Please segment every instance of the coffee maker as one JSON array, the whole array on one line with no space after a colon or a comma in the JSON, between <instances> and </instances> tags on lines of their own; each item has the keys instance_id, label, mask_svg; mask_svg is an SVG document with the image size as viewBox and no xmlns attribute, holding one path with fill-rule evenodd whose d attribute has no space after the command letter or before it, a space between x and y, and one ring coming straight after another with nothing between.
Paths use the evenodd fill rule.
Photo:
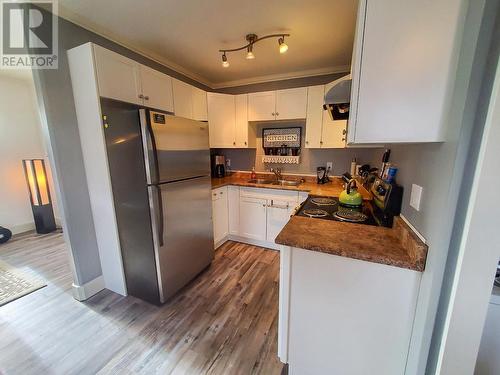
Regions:
<instances>
[{"instance_id":1,"label":"coffee maker","mask_svg":"<svg viewBox=\"0 0 500 375\"><path fill-rule=\"evenodd\" d=\"M225 177L226 172L225 169L225 156L223 155L212 155L211 158L211 165L212 177L219 178Z\"/></svg>"}]
</instances>

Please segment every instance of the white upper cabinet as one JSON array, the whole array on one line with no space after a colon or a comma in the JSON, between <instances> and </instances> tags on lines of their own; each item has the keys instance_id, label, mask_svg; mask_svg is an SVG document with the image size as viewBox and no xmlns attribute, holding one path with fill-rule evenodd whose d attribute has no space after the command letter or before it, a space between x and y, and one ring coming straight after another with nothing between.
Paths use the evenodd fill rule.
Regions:
<instances>
[{"instance_id":1,"label":"white upper cabinet","mask_svg":"<svg viewBox=\"0 0 500 375\"><path fill-rule=\"evenodd\" d=\"M324 98L324 86L322 85L308 87L307 111L305 133L305 148L320 148L321 146L323 115L323 110L322 106Z\"/></svg>"},{"instance_id":2,"label":"white upper cabinet","mask_svg":"<svg viewBox=\"0 0 500 375\"><path fill-rule=\"evenodd\" d=\"M306 118L307 100L307 87L299 88L253 93L248 94L248 121L270 121L277 120L300 119Z\"/></svg>"},{"instance_id":3,"label":"white upper cabinet","mask_svg":"<svg viewBox=\"0 0 500 375\"><path fill-rule=\"evenodd\" d=\"M208 93L208 114L210 147L215 148L231 148L236 147L235 134L235 96L233 95L213 93Z\"/></svg>"},{"instance_id":4,"label":"white upper cabinet","mask_svg":"<svg viewBox=\"0 0 500 375\"><path fill-rule=\"evenodd\" d=\"M456 70L456 39L462 33L461 18L464 2L453 0L430 1L410 0L406 1L390 0L360 0L353 57L351 103L348 136L348 142L356 143L439 142L444 140L445 130L443 124L449 109L449 99Z\"/></svg>"},{"instance_id":5,"label":"white upper cabinet","mask_svg":"<svg viewBox=\"0 0 500 375\"><path fill-rule=\"evenodd\" d=\"M192 86L184 82L177 79L173 78L174 111L175 115L191 119L193 116L192 93Z\"/></svg>"},{"instance_id":6,"label":"white upper cabinet","mask_svg":"<svg viewBox=\"0 0 500 375\"><path fill-rule=\"evenodd\" d=\"M346 148L346 132L347 120L339 120L333 121L327 112L323 109L324 93L331 87L331 83L327 85L313 86L308 88L308 95L307 108L305 148Z\"/></svg>"},{"instance_id":7,"label":"white upper cabinet","mask_svg":"<svg viewBox=\"0 0 500 375\"><path fill-rule=\"evenodd\" d=\"M172 81L171 77L148 67L140 65L140 74L142 86L142 92L144 104L151 108L161 109L169 112L173 112L173 104Z\"/></svg>"},{"instance_id":8,"label":"white upper cabinet","mask_svg":"<svg viewBox=\"0 0 500 375\"><path fill-rule=\"evenodd\" d=\"M307 87L301 87L292 89L280 90L276 91L276 107L275 116L276 120L299 119L306 118L307 100Z\"/></svg>"},{"instance_id":9,"label":"white upper cabinet","mask_svg":"<svg viewBox=\"0 0 500 375\"><path fill-rule=\"evenodd\" d=\"M143 104L141 96L141 87L139 74L139 65L134 61L118 54L96 45L94 45L95 62L97 71L99 92L100 96L131 103Z\"/></svg>"},{"instance_id":10,"label":"white upper cabinet","mask_svg":"<svg viewBox=\"0 0 500 375\"><path fill-rule=\"evenodd\" d=\"M275 120L276 104L276 91L268 91L266 92L262 92L252 93L248 94L248 121L264 121Z\"/></svg>"},{"instance_id":11,"label":"white upper cabinet","mask_svg":"<svg viewBox=\"0 0 500 375\"><path fill-rule=\"evenodd\" d=\"M248 95L244 94L236 95L234 99L235 99L235 147L242 148L247 148L249 145L249 136L248 113Z\"/></svg>"},{"instance_id":12,"label":"white upper cabinet","mask_svg":"<svg viewBox=\"0 0 500 375\"><path fill-rule=\"evenodd\" d=\"M192 87L192 99L193 115L193 119L199 121L208 121L207 93L203 90L196 87Z\"/></svg>"},{"instance_id":13,"label":"white upper cabinet","mask_svg":"<svg viewBox=\"0 0 500 375\"><path fill-rule=\"evenodd\" d=\"M170 112L173 112L173 104L172 81L171 77L104 48L93 44L99 91L99 96L146 106Z\"/></svg>"},{"instance_id":14,"label":"white upper cabinet","mask_svg":"<svg viewBox=\"0 0 500 375\"><path fill-rule=\"evenodd\" d=\"M207 104L207 94L205 91L179 80L174 78L173 83L174 109L175 115L199 121L208 121Z\"/></svg>"},{"instance_id":15,"label":"white upper cabinet","mask_svg":"<svg viewBox=\"0 0 500 375\"><path fill-rule=\"evenodd\" d=\"M255 137L254 130L250 131L247 116L248 108L247 104L248 98L247 94L235 95L212 93L208 93L208 118L210 134L210 147L215 148L242 148L255 147Z\"/></svg>"}]
</instances>

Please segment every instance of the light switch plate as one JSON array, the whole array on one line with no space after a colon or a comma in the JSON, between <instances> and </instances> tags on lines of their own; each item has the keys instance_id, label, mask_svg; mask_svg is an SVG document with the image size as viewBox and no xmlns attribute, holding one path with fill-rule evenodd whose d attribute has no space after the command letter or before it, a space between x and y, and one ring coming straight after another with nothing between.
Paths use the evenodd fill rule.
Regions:
<instances>
[{"instance_id":1,"label":"light switch plate","mask_svg":"<svg viewBox=\"0 0 500 375\"><path fill-rule=\"evenodd\" d=\"M330 175L332 175L333 171L333 162L327 162L326 166L328 171L328 168L330 168Z\"/></svg>"},{"instance_id":2,"label":"light switch plate","mask_svg":"<svg viewBox=\"0 0 500 375\"><path fill-rule=\"evenodd\" d=\"M411 194L410 199L410 206L414 208L415 210L420 211L421 198L423 189L420 185L412 184Z\"/></svg>"},{"instance_id":3,"label":"light switch plate","mask_svg":"<svg viewBox=\"0 0 500 375\"><path fill-rule=\"evenodd\" d=\"M231 165L231 159L227 158L229 159L226 159L226 163L229 168Z\"/></svg>"}]
</instances>

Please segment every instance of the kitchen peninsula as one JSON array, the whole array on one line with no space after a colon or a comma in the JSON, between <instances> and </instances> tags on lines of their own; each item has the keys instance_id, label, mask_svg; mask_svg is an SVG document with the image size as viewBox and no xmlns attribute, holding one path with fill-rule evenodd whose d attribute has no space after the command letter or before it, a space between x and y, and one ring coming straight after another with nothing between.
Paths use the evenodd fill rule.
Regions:
<instances>
[{"instance_id":1,"label":"kitchen peninsula","mask_svg":"<svg viewBox=\"0 0 500 375\"><path fill-rule=\"evenodd\" d=\"M278 353L281 361L289 364L290 374L343 373L374 373L395 374L404 372L422 272L425 267L427 247L400 217L395 217L392 228L297 216L297 206L309 197L338 197L344 188L343 181L338 177L325 184L317 184L314 178L289 175L284 177L285 181L303 181L295 187L270 183L274 175L262 173L252 180L249 172L239 172L225 178L212 178L215 238L219 238L219 245L229 239L280 249L280 287ZM360 185L359 190L366 205L374 197ZM264 233L260 241L251 233Z\"/></svg>"}]
</instances>

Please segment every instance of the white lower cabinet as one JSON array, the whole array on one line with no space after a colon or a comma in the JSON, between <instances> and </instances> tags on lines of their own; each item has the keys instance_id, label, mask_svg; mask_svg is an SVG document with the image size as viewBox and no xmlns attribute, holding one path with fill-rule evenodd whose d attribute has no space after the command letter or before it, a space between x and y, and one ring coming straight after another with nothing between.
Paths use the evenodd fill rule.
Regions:
<instances>
[{"instance_id":1,"label":"white lower cabinet","mask_svg":"<svg viewBox=\"0 0 500 375\"><path fill-rule=\"evenodd\" d=\"M216 189L212 191L213 229L214 227L214 240L215 248L222 244L229 234L228 209L227 187L221 187L223 188Z\"/></svg>"},{"instance_id":2,"label":"white lower cabinet","mask_svg":"<svg viewBox=\"0 0 500 375\"><path fill-rule=\"evenodd\" d=\"M267 208L267 228L266 241L274 243L276 236L278 235L289 220L297 204L297 200L282 200L272 199L268 201Z\"/></svg>"},{"instance_id":3,"label":"white lower cabinet","mask_svg":"<svg viewBox=\"0 0 500 375\"><path fill-rule=\"evenodd\" d=\"M276 237L289 220L296 206L307 198L308 194L304 192L270 189L229 186L213 190L213 197L214 242L218 248L225 240L230 239L275 249L280 249L274 242Z\"/></svg>"},{"instance_id":4,"label":"white lower cabinet","mask_svg":"<svg viewBox=\"0 0 500 375\"><path fill-rule=\"evenodd\" d=\"M364 374L403 375L405 371L421 277L421 272L297 248L282 246L280 257L280 274L278 356L283 363L289 363L289 374Z\"/></svg>"},{"instance_id":5,"label":"white lower cabinet","mask_svg":"<svg viewBox=\"0 0 500 375\"><path fill-rule=\"evenodd\" d=\"M229 230L229 235L239 235L239 222L240 218L239 217L240 209L239 205L240 199L240 188L236 186L228 186L228 208Z\"/></svg>"},{"instance_id":6,"label":"white lower cabinet","mask_svg":"<svg viewBox=\"0 0 500 375\"><path fill-rule=\"evenodd\" d=\"M240 197L240 216L239 235L250 239L262 241L266 241L266 212L267 200L262 198Z\"/></svg>"}]
</instances>

